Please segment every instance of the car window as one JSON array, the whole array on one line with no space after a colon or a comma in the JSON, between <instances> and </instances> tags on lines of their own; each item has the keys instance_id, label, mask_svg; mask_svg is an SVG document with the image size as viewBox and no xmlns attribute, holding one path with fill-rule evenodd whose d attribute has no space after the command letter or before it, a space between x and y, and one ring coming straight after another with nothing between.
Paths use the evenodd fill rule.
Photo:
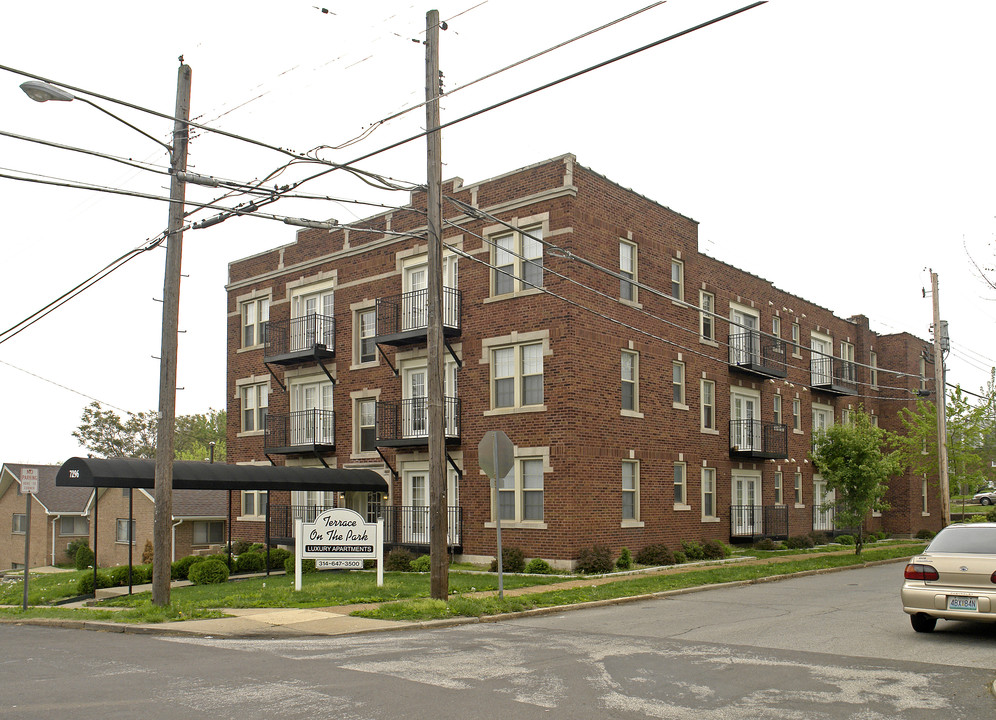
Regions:
<instances>
[{"instance_id":1,"label":"car window","mask_svg":"<svg viewBox=\"0 0 996 720\"><path fill-rule=\"evenodd\" d=\"M996 527L949 526L939 533L928 546L925 552L936 552L978 554L996 554Z\"/></svg>"}]
</instances>

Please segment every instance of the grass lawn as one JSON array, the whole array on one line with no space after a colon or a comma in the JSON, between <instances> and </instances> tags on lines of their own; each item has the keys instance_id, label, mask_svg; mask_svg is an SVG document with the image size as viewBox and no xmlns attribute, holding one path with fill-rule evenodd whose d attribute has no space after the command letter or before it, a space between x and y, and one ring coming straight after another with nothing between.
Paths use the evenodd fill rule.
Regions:
<instances>
[{"instance_id":1,"label":"grass lawn","mask_svg":"<svg viewBox=\"0 0 996 720\"><path fill-rule=\"evenodd\" d=\"M30 575L29 604L37 606L24 613L20 611L23 590L20 579L0 584L0 603L16 607L0 610L0 616L87 619L147 623L223 616L221 608L288 607L306 608L381 603L380 607L354 613L368 618L410 620L507 613L527 609L646 594L687 587L744 580L808 570L846 566L876 560L908 556L918 553L925 544L914 541L890 541L870 544L859 557L838 544L805 550L781 551L740 550L762 561L759 565L742 563L706 566L678 566L673 572L631 575L608 582L584 576L531 576L504 574L505 591L532 588L536 591L518 595L507 593L501 602L496 598L498 575L451 568L449 575L450 601L430 600L430 575L426 574L385 572L383 587L377 588L375 572L323 572L304 575L302 592L293 591L293 578L284 575L230 580L222 584L173 588L169 608L153 606L148 592L104 600L90 608L79 610L43 606L60 598L75 596L78 579L91 571ZM544 585L580 580L580 587L543 590Z\"/></svg>"}]
</instances>

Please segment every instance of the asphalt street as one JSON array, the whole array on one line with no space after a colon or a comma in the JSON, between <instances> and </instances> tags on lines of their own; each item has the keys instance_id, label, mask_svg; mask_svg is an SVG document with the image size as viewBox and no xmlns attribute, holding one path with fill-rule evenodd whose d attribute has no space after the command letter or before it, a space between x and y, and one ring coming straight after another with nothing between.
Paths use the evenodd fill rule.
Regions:
<instances>
[{"instance_id":1,"label":"asphalt street","mask_svg":"<svg viewBox=\"0 0 996 720\"><path fill-rule=\"evenodd\" d=\"M901 563L876 567L494 623L338 637L236 640L154 637L21 626L0 626L0 715L15 718L175 718L206 714L219 719L288 718L466 718L489 717L767 719L992 718L996 707L990 687L996 675L996 627L941 622L933 635L914 634L897 601Z\"/></svg>"}]
</instances>

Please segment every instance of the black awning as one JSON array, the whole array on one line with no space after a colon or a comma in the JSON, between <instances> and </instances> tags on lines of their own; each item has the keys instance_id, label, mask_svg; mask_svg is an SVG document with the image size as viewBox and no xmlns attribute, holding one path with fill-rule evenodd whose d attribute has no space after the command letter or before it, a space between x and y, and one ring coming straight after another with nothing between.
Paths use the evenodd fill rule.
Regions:
<instances>
[{"instance_id":1,"label":"black awning","mask_svg":"<svg viewBox=\"0 0 996 720\"><path fill-rule=\"evenodd\" d=\"M374 470L300 467L235 465L188 461L175 461L173 465L173 489L236 490L361 491L388 492L387 481ZM71 458L59 468L56 478L56 486L154 489L155 461L146 459L120 458L109 459L87 458Z\"/></svg>"}]
</instances>

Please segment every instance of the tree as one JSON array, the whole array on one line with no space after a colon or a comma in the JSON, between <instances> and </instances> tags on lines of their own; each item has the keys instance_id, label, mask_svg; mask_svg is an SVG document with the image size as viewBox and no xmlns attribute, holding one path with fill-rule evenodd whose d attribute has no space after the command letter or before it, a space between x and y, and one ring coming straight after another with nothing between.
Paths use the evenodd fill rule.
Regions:
<instances>
[{"instance_id":1,"label":"tree","mask_svg":"<svg viewBox=\"0 0 996 720\"><path fill-rule=\"evenodd\" d=\"M158 417L156 411L147 411L131 415L124 421L113 410L106 410L97 402L93 402L84 409L79 427L72 434L88 451L88 457L127 457L151 459L155 457ZM176 417L175 460L203 460L210 457L209 442L215 441L214 461L224 462L226 455L226 434L227 412L210 409L207 413Z\"/></svg>"},{"instance_id":2,"label":"tree","mask_svg":"<svg viewBox=\"0 0 996 720\"><path fill-rule=\"evenodd\" d=\"M871 511L889 509L884 500L887 489L887 479L901 471L901 465L893 452L884 451L886 434L871 423L870 417L862 408L852 412L848 423L832 425L816 434L811 458L814 465L826 482L827 488L835 492L835 500L831 504L835 512L835 524L839 527L858 527L854 554L860 554L863 547L863 522Z\"/></svg>"}]
</instances>

